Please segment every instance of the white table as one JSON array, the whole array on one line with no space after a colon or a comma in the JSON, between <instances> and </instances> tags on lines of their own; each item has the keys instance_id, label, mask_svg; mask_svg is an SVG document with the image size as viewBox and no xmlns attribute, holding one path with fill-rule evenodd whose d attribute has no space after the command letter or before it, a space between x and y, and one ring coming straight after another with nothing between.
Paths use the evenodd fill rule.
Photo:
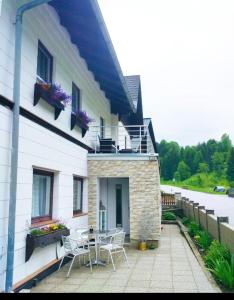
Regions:
<instances>
[{"instance_id":1,"label":"white table","mask_svg":"<svg viewBox=\"0 0 234 300\"><path fill-rule=\"evenodd\" d=\"M89 230L86 231L81 234L84 235L88 236L88 240L93 239L95 239L95 247L96 255L95 259L92 260L92 265L100 265L105 266L106 264L103 260L102 262L98 256L99 250L98 252L98 247L99 237L101 236L105 236L111 231L107 230L93 230L93 232L89 232L91 231ZM89 266L89 263L86 265Z\"/></svg>"}]
</instances>

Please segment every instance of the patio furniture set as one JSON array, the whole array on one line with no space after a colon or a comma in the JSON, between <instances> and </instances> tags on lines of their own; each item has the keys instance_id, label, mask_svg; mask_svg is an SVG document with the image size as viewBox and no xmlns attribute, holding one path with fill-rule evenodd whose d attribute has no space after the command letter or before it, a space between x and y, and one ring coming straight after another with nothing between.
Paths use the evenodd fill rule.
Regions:
<instances>
[{"instance_id":1,"label":"patio furniture set","mask_svg":"<svg viewBox=\"0 0 234 300\"><path fill-rule=\"evenodd\" d=\"M120 228L116 228L108 230L87 230L87 228L74 231L70 236L62 236L62 241L65 253L60 263L59 268L60 269L66 256L72 259L68 270L67 277L69 277L72 267L76 257L79 257L79 263L80 261L80 257L83 256L84 262L85 265L85 258L87 255L90 261L86 264L87 268L89 266L92 272L92 265L101 266L106 266L106 261L101 260L100 257L101 252L106 252L108 255L108 259L107 264L111 260L114 272L116 270L113 258L113 254L119 253L123 253L126 262L129 268L128 259L124 248L125 232ZM91 248L94 248L95 252L95 258L91 258Z\"/></svg>"}]
</instances>

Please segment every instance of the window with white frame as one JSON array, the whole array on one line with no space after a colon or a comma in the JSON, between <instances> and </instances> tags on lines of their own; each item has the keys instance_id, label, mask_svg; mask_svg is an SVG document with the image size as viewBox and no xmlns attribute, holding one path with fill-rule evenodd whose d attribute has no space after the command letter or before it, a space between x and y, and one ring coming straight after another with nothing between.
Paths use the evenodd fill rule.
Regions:
<instances>
[{"instance_id":1,"label":"window with white frame","mask_svg":"<svg viewBox=\"0 0 234 300\"><path fill-rule=\"evenodd\" d=\"M72 109L75 113L76 111L81 109L81 103L80 94L80 90L73 82L72 85Z\"/></svg>"},{"instance_id":2,"label":"window with white frame","mask_svg":"<svg viewBox=\"0 0 234 300\"><path fill-rule=\"evenodd\" d=\"M78 214L83 212L83 178L82 178L75 176L73 178L73 214Z\"/></svg>"},{"instance_id":3,"label":"window with white frame","mask_svg":"<svg viewBox=\"0 0 234 300\"><path fill-rule=\"evenodd\" d=\"M53 181L54 177L53 173L34 169L33 172L33 182L32 203L32 223L49 220L52 219L52 210L53 188Z\"/></svg>"},{"instance_id":4,"label":"window with white frame","mask_svg":"<svg viewBox=\"0 0 234 300\"><path fill-rule=\"evenodd\" d=\"M43 44L39 41L38 44L38 48L37 67L37 77L39 80L40 81L50 83L52 83L53 64L53 58L52 56Z\"/></svg>"}]
</instances>

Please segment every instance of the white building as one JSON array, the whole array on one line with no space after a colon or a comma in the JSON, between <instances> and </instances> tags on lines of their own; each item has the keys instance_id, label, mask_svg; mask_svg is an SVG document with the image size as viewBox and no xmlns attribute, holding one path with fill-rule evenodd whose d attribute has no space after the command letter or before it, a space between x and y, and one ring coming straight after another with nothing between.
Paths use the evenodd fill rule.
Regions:
<instances>
[{"instance_id":1,"label":"white building","mask_svg":"<svg viewBox=\"0 0 234 300\"><path fill-rule=\"evenodd\" d=\"M135 219L139 209L139 202L134 198L137 193L132 187L132 173L128 176L127 171L121 175L122 168L113 167L119 175L107 174L104 167L102 174L93 174L94 165L114 164L118 161L137 164L142 162L153 163L156 176L152 189L144 181L148 177L143 175L143 193L147 193L147 186L150 191L146 198L155 191L155 198L151 197L147 202L146 209L152 200L156 212L153 225L146 222L146 226L154 226L155 235L148 239L158 241L160 233L160 194L156 146L152 128L144 127L139 77L132 77L133 81L124 78L97 3L93 0L54 0L46 4L41 5L26 12L23 19L22 56L20 90L20 104L17 197L16 198L13 284L14 290L57 263L62 254L62 248L56 243L43 248L36 248L29 261L25 262L26 238L30 227L39 227L61 220L71 229L92 225L99 228L99 204L101 199L106 211L102 226L109 228L123 226L132 241L142 237L137 228ZM0 291L5 289L7 262L8 220L11 174L11 149L13 94L14 85L15 21L17 8L29 1L1 0L0 5ZM60 112L44 99L35 99L35 83L43 81L60 84L63 90L72 97L72 104L67 106ZM86 134L76 124L72 124L72 110L78 108L86 112L92 121ZM95 192L89 188L97 178ZM138 203L138 208L134 210L134 203ZM143 207L145 202L141 199ZM147 166L143 169L147 172ZM146 214L142 217L147 219Z\"/></svg>"}]
</instances>

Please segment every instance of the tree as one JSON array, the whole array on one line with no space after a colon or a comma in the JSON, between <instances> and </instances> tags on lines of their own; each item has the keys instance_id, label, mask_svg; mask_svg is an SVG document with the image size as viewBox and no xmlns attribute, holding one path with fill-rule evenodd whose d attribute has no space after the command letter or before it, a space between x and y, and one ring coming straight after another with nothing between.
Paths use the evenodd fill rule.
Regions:
<instances>
[{"instance_id":1,"label":"tree","mask_svg":"<svg viewBox=\"0 0 234 300\"><path fill-rule=\"evenodd\" d=\"M229 181L234 181L234 147L232 147L229 153L229 155L227 163L227 177Z\"/></svg>"},{"instance_id":2,"label":"tree","mask_svg":"<svg viewBox=\"0 0 234 300\"><path fill-rule=\"evenodd\" d=\"M174 174L174 177L176 182L180 182L181 180L180 174L177 170Z\"/></svg>"},{"instance_id":3,"label":"tree","mask_svg":"<svg viewBox=\"0 0 234 300\"><path fill-rule=\"evenodd\" d=\"M216 172L218 176L221 176L222 174L222 172L225 167L225 162L224 153L219 152L215 152L212 157L211 159L212 165L212 170Z\"/></svg>"},{"instance_id":4,"label":"tree","mask_svg":"<svg viewBox=\"0 0 234 300\"><path fill-rule=\"evenodd\" d=\"M185 163L189 166L192 174L195 174L196 172L196 166L194 165L194 161L196 154L196 148L194 147L186 146L184 150L183 159Z\"/></svg>"},{"instance_id":5,"label":"tree","mask_svg":"<svg viewBox=\"0 0 234 300\"><path fill-rule=\"evenodd\" d=\"M182 181L190 177L191 176L191 172L189 166L183 161L182 160L179 164L177 169L178 175L179 176L181 181Z\"/></svg>"},{"instance_id":6,"label":"tree","mask_svg":"<svg viewBox=\"0 0 234 300\"><path fill-rule=\"evenodd\" d=\"M209 167L207 163L199 163L199 169L198 169L200 173L208 173L209 169Z\"/></svg>"},{"instance_id":7,"label":"tree","mask_svg":"<svg viewBox=\"0 0 234 300\"><path fill-rule=\"evenodd\" d=\"M160 157L161 175L165 180L172 180L177 167L180 160L180 149L179 145L175 142L171 142L167 143L164 141L162 141L162 145L160 142L159 153ZM161 153L163 153L161 158Z\"/></svg>"}]
</instances>

